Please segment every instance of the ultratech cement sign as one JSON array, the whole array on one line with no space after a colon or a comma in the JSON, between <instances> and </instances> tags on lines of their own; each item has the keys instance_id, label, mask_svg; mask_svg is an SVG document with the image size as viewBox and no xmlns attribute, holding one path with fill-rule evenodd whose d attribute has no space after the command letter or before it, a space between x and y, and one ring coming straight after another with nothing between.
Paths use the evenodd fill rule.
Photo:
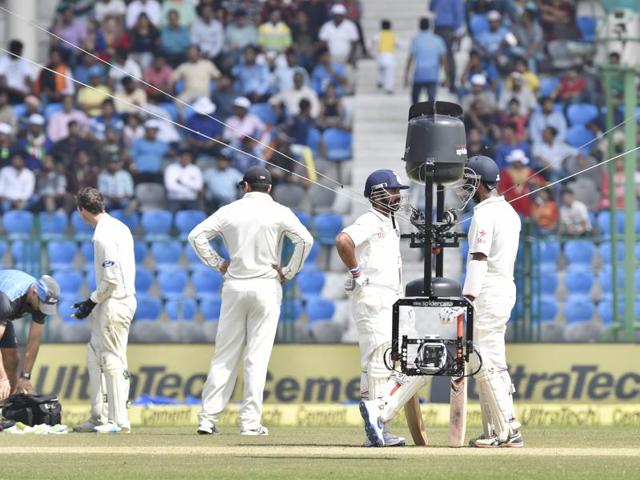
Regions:
<instances>
[{"instance_id":1,"label":"ultratech cement sign","mask_svg":"<svg viewBox=\"0 0 640 480\"><path fill-rule=\"evenodd\" d=\"M535 403L559 402L568 403L637 403L640 399L640 345L614 344L562 345L527 345L508 346L508 357L518 402ZM323 403L356 402L359 398L359 357L357 347L352 345L277 345L273 350L265 392L265 402L274 404ZM130 345L129 350L129 364L132 377L131 397L135 398L142 394L168 397L179 400L189 397L200 397L214 347L205 345ZM39 392L56 394L65 402L84 402L88 400L88 379L86 371L86 347L79 345L42 345L34 373L34 385ZM444 377L434 380L422 395L433 402L448 402L448 387ZM471 380L469 394L471 400L478 399L475 385ZM239 382L233 399L240 400L242 389Z\"/></svg>"}]
</instances>

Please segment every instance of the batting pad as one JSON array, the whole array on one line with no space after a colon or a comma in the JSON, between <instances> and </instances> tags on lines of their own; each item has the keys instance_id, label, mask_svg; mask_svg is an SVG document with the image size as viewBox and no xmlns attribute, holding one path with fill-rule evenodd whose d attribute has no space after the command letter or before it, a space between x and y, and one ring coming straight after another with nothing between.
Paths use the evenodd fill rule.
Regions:
<instances>
[{"instance_id":1,"label":"batting pad","mask_svg":"<svg viewBox=\"0 0 640 480\"><path fill-rule=\"evenodd\" d=\"M381 399L383 403L383 408L380 417L383 422L387 422L394 418L394 417L415 394L428 383L430 377L424 376L408 376L395 372L385 387L388 391Z\"/></svg>"},{"instance_id":2,"label":"batting pad","mask_svg":"<svg viewBox=\"0 0 640 480\"><path fill-rule=\"evenodd\" d=\"M512 429L516 430L519 426L515 420L515 416L513 405L512 395L514 391L508 372L505 371L499 372L491 362L485 362L481 370L476 377L479 392L481 407L483 414L483 424L487 422L489 430L493 429L499 440L503 442L506 441Z\"/></svg>"},{"instance_id":3,"label":"batting pad","mask_svg":"<svg viewBox=\"0 0 640 480\"><path fill-rule=\"evenodd\" d=\"M391 374L391 372L386 366L384 360L384 356L390 347L390 342L378 346L372 353L367 368L366 374L368 386L368 398L372 400L383 396L384 392L383 388L388 381Z\"/></svg>"},{"instance_id":4,"label":"batting pad","mask_svg":"<svg viewBox=\"0 0 640 480\"><path fill-rule=\"evenodd\" d=\"M129 428L130 424L128 419L127 404L129 393L129 375L125 365L119 357L112 352L103 353L104 371L108 402L108 419L119 426Z\"/></svg>"},{"instance_id":5,"label":"batting pad","mask_svg":"<svg viewBox=\"0 0 640 480\"><path fill-rule=\"evenodd\" d=\"M108 413L106 399L105 400L106 392L103 383L104 378L99 358L93 346L89 343L87 346L87 367L89 379L89 392L91 403L91 418L104 424L107 420Z\"/></svg>"}]
</instances>

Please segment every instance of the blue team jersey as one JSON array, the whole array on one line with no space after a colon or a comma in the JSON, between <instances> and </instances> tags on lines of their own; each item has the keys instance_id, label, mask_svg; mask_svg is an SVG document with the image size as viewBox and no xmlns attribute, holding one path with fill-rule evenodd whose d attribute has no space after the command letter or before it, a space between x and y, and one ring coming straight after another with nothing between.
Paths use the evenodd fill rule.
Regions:
<instances>
[{"instance_id":1,"label":"blue team jersey","mask_svg":"<svg viewBox=\"0 0 640 480\"><path fill-rule=\"evenodd\" d=\"M34 311L33 307L27 302L27 295L30 288L37 280L32 276L24 272L16 270L0 270L0 325L5 325L10 321L20 318L26 314L32 314L32 320L38 323L44 323L45 315L38 311Z\"/></svg>"}]
</instances>

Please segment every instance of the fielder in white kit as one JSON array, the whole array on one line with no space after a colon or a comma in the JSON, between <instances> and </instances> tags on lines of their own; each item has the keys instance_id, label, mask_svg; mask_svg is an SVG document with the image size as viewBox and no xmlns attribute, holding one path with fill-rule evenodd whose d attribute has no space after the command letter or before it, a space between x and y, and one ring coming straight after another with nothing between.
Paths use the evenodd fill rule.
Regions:
<instances>
[{"instance_id":1,"label":"fielder in white kit","mask_svg":"<svg viewBox=\"0 0 640 480\"><path fill-rule=\"evenodd\" d=\"M220 432L215 425L232 395L237 375L238 364L244 351L244 396L239 415L241 435L268 435L268 429L261 424L263 394L268 364L276 334L282 297L282 282L292 279L301 269L313 243L313 238L291 210L274 201L271 196L271 174L263 167L251 167L245 173L241 185L246 193L241 199L221 208L193 229L187 238L202 262L224 273L221 313L216 338L216 347L202 395L203 404L197 433L202 434L216 434ZM295 246L288 265L279 267L283 236L288 237ZM230 262L225 261L210 245L210 240L218 236L222 237L229 252Z\"/></svg>"},{"instance_id":2,"label":"fielder in white kit","mask_svg":"<svg viewBox=\"0 0 640 480\"><path fill-rule=\"evenodd\" d=\"M394 212L398 210L400 203L400 191L410 188L402 184L396 172L384 169L375 171L367 178L364 194L372 203L372 208L339 234L336 239L336 248L343 262L350 272L345 288L352 298L352 314L357 327L361 370L361 397L363 401L377 398L383 394L383 389L389 381L390 375L383 358L391 343L392 306L402 295L402 261L400 253L400 233L395 221ZM364 446L401 446L406 443L404 438L392 435L385 421L383 426L384 442L372 441L368 435ZM413 383L419 386L414 392L424 385L424 379L415 376ZM397 380L399 376L394 373L392 377ZM412 328L406 322L404 328Z\"/></svg>"},{"instance_id":3,"label":"fielder in white kit","mask_svg":"<svg viewBox=\"0 0 640 480\"><path fill-rule=\"evenodd\" d=\"M507 369L504 338L507 322L515 302L516 291L513 276L513 272L519 243L520 219L514 210L496 190L499 179L499 169L490 157L476 156L469 159L464 179L476 185L474 214L469 233L469 258L463 293L474 305L474 341L482 357L483 364L476 378L480 398L484 433L469 443L475 447L523 447L523 441L515 415L512 396L514 389ZM410 381L403 384L390 382L383 388L383 394L378 398L364 403L360 409L365 421L367 434L372 443L380 446L384 445L383 424L391 420L402 404L413 395L416 386ZM439 314L443 322L453 322L461 313L459 309L443 308ZM479 367L477 357L474 356L474 371Z\"/></svg>"},{"instance_id":4,"label":"fielder in white kit","mask_svg":"<svg viewBox=\"0 0 640 480\"><path fill-rule=\"evenodd\" d=\"M91 416L89 420L75 427L73 431L107 433L130 432L127 405L130 384L126 352L130 325L136 310L134 241L129 229L125 224L106 213L102 194L94 188L86 187L77 194L77 208L84 222L95 227L93 239L96 288L87 300L74 305L74 317L80 319L88 317L91 325L91 336L87 350L87 363L91 403Z\"/></svg>"}]
</instances>

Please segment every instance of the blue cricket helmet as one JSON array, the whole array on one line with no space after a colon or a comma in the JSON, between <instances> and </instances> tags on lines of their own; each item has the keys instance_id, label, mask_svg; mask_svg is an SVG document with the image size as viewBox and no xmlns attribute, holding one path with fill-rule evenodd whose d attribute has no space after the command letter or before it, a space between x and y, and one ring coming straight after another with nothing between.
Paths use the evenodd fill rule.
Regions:
<instances>
[{"instance_id":1,"label":"blue cricket helmet","mask_svg":"<svg viewBox=\"0 0 640 480\"><path fill-rule=\"evenodd\" d=\"M496 187L500 179L500 171L495 161L489 157L481 155L470 157L465 169L465 177L472 178L482 182L489 188L492 189Z\"/></svg>"},{"instance_id":2,"label":"blue cricket helmet","mask_svg":"<svg viewBox=\"0 0 640 480\"><path fill-rule=\"evenodd\" d=\"M411 188L407 185L402 184L400 177L396 172L388 169L381 169L373 172L369 175L365 183L364 196L370 198L373 191L382 188L390 189L395 188L402 190Z\"/></svg>"}]
</instances>

